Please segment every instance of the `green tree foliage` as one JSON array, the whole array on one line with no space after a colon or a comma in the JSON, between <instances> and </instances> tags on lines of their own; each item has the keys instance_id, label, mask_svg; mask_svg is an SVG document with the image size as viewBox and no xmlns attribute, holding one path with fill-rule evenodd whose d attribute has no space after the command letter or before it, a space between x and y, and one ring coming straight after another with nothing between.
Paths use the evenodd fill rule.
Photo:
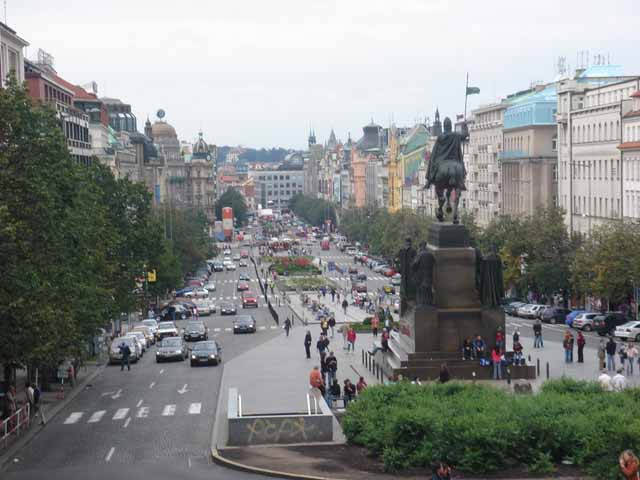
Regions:
<instances>
[{"instance_id":1,"label":"green tree foliage","mask_svg":"<svg viewBox=\"0 0 640 480\"><path fill-rule=\"evenodd\" d=\"M294 196L290 199L289 206L296 215L312 225L318 227L322 226L326 220L331 220L332 224L336 226L337 218L335 205L331 202L299 194Z\"/></svg>"},{"instance_id":2,"label":"green tree foliage","mask_svg":"<svg viewBox=\"0 0 640 480\"><path fill-rule=\"evenodd\" d=\"M216 218L222 220L222 211L223 207L231 207L233 210L233 214L239 224L243 226L246 222L248 210L244 197L236 188L229 188L216 200L215 209Z\"/></svg>"}]
</instances>

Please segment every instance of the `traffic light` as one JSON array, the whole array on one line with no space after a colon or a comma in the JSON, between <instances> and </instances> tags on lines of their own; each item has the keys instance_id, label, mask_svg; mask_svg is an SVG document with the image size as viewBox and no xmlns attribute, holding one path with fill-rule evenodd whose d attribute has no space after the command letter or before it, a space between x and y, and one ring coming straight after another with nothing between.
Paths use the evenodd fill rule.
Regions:
<instances>
[{"instance_id":1,"label":"traffic light","mask_svg":"<svg viewBox=\"0 0 640 480\"><path fill-rule=\"evenodd\" d=\"M152 270L148 272L147 275L148 282L156 282L156 270Z\"/></svg>"}]
</instances>

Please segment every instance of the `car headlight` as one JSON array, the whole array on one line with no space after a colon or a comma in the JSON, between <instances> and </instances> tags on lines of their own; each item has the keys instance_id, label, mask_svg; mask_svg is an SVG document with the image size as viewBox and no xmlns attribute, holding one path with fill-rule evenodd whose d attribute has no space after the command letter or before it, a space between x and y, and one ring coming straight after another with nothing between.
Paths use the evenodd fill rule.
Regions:
<instances>
[{"instance_id":1,"label":"car headlight","mask_svg":"<svg viewBox=\"0 0 640 480\"><path fill-rule=\"evenodd\" d=\"M210 356L211 359L214 359L215 357L214 353L213 355L212 353Z\"/></svg>"},{"instance_id":2,"label":"car headlight","mask_svg":"<svg viewBox=\"0 0 640 480\"><path fill-rule=\"evenodd\" d=\"M197 356L193 355L192 354L191 359L196 359L196 357Z\"/></svg>"},{"instance_id":3,"label":"car headlight","mask_svg":"<svg viewBox=\"0 0 640 480\"><path fill-rule=\"evenodd\" d=\"M162 353L160 351L156 351L156 355L160 355Z\"/></svg>"},{"instance_id":4,"label":"car headlight","mask_svg":"<svg viewBox=\"0 0 640 480\"><path fill-rule=\"evenodd\" d=\"M181 351L183 350L179 349L175 352L179 354L183 352Z\"/></svg>"}]
</instances>

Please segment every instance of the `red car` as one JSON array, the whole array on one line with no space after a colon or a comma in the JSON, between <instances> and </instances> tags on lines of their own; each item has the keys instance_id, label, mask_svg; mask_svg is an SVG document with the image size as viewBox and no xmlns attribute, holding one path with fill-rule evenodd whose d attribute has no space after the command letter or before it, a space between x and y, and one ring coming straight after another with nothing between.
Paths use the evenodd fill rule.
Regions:
<instances>
[{"instance_id":1,"label":"red car","mask_svg":"<svg viewBox=\"0 0 640 480\"><path fill-rule=\"evenodd\" d=\"M242 295L242 304L243 308L252 307L258 308L258 300L257 296L254 292L248 291L244 291Z\"/></svg>"},{"instance_id":2,"label":"red car","mask_svg":"<svg viewBox=\"0 0 640 480\"><path fill-rule=\"evenodd\" d=\"M348 269L348 273L351 274L356 274L358 273L358 269L354 266L350 266Z\"/></svg>"},{"instance_id":3,"label":"red car","mask_svg":"<svg viewBox=\"0 0 640 480\"><path fill-rule=\"evenodd\" d=\"M387 277L391 277L397 273L393 268L389 268L382 271L383 275Z\"/></svg>"},{"instance_id":4,"label":"red car","mask_svg":"<svg viewBox=\"0 0 640 480\"><path fill-rule=\"evenodd\" d=\"M355 285L355 288L356 292L361 293L367 293L367 287L366 283L359 283Z\"/></svg>"},{"instance_id":5,"label":"red car","mask_svg":"<svg viewBox=\"0 0 640 480\"><path fill-rule=\"evenodd\" d=\"M245 291L249 290L249 286L247 282L242 281L237 283L237 291Z\"/></svg>"},{"instance_id":6,"label":"red car","mask_svg":"<svg viewBox=\"0 0 640 480\"><path fill-rule=\"evenodd\" d=\"M240 254L241 258L248 258L249 256L249 252L246 250L241 250Z\"/></svg>"}]
</instances>

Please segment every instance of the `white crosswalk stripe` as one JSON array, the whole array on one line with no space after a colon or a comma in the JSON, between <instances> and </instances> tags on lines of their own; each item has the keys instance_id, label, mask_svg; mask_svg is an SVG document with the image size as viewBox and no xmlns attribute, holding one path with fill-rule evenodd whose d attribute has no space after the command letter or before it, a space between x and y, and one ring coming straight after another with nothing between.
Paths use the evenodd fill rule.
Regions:
<instances>
[{"instance_id":1,"label":"white crosswalk stripe","mask_svg":"<svg viewBox=\"0 0 640 480\"><path fill-rule=\"evenodd\" d=\"M64 424L72 424L76 423L81 419L84 414L84 412L73 412L67 418L64 422Z\"/></svg>"},{"instance_id":2,"label":"white crosswalk stripe","mask_svg":"<svg viewBox=\"0 0 640 480\"><path fill-rule=\"evenodd\" d=\"M221 328L214 328L214 332L220 332L221 330Z\"/></svg>"},{"instance_id":3,"label":"white crosswalk stripe","mask_svg":"<svg viewBox=\"0 0 640 480\"><path fill-rule=\"evenodd\" d=\"M171 404L165 406L162 412L162 416L171 416L175 415L176 410L176 406L175 404Z\"/></svg>"},{"instance_id":4,"label":"white crosswalk stripe","mask_svg":"<svg viewBox=\"0 0 640 480\"><path fill-rule=\"evenodd\" d=\"M118 409L112 418L114 420L120 420L126 418L127 414L128 416L129 408L121 408L119 409Z\"/></svg>"},{"instance_id":5,"label":"white crosswalk stripe","mask_svg":"<svg viewBox=\"0 0 640 480\"><path fill-rule=\"evenodd\" d=\"M106 413L106 411L105 410L101 410L93 413L89 419L87 423L98 423Z\"/></svg>"},{"instance_id":6,"label":"white crosswalk stripe","mask_svg":"<svg viewBox=\"0 0 640 480\"><path fill-rule=\"evenodd\" d=\"M198 402L199 403L192 403L190 404L188 413L191 415L200 414L202 405Z\"/></svg>"},{"instance_id":7,"label":"white crosswalk stripe","mask_svg":"<svg viewBox=\"0 0 640 480\"><path fill-rule=\"evenodd\" d=\"M150 408L148 407L140 407L137 412L136 415L137 418L146 418L148 417L150 412Z\"/></svg>"}]
</instances>

